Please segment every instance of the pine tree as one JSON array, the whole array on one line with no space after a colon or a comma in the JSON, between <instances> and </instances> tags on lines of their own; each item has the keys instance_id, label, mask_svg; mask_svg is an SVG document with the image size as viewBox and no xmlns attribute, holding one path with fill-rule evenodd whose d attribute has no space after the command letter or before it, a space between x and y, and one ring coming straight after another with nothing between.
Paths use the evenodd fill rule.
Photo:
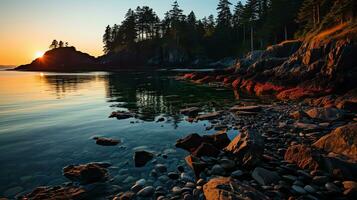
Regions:
<instances>
[{"instance_id":1,"label":"pine tree","mask_svg":"<svg viewBox=\"0 0 357 200\"><path fill-rule=\"evenodd\" d=\"M112 51L112 28L108 25L106 28L105 32L103 36L104 49L103 50L105 54L107 54Z\"/></svg>"},{"instance_id":2,"label":"pine tree","mask_svg":"<svg viewBox=\"0 0 357 200\"><path fill-rule=\"evenodd\" d=\"M60 48L64 47L64 42L63 41L59 41L58 45Z\"/></svg>"},{"instance_id":3,"label":"pine tree","mask_svg":"<svg viewBox=\"0 0 357 200\"><path fill-rule=\"evenodd\" d=\"M58 47L58 41L55 39L54 39L49 47L50 49L54 49Z\"/></svg>"},{"instance_id":4,"label":"pine tree","mask_svg":"<svg viewBox=\"0 0 357 200\"><path fill-rule=\"evenodd\" d=\"M218 11L217 26L227 27L231 27L232 15L230 8L230 5L233 5L227 0L220 0L217 9Z\"/></svg>"}]
</instances>

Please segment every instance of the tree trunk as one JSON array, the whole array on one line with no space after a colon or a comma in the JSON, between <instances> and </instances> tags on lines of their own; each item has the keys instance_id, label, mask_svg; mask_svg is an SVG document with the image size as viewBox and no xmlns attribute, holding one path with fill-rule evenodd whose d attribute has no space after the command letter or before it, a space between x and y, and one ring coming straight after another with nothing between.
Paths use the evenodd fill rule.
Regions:
<instances>
[{"instance_id":1,"label":"tree trunk","mask_svg":"<svg viewBox=\"0 0 357 200\"><path fill-rule=\"evenodd\" d=\"M254 45L253 32L253 27L251 24L251 51L255 50L254 49Z\"/></svg>"}]
</instances>

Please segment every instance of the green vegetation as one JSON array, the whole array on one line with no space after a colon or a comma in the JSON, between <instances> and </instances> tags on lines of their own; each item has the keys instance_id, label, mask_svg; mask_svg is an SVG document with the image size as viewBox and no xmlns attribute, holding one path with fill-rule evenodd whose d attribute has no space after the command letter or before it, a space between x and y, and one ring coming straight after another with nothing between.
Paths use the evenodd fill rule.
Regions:
<instances>
[{"instance_id":1,"label":"green vegetation","mask_svg":"<svg viewBox=\"0 0 357 200\"><path fill-rule=\"evenodd\" d=\"M353 20L356 14L356 0L247 0L244 5L239 1L236 5L232 5L228 0L219 0L217 8L217 18L211 15L202 19L197 19L193 11L186 16L176 0L172 5L172 9L166 13L163 19L159 18L152 8L145 6L136 8L135 10L129 9L123 21L120 25L107 26L103 38L105 54L116 54L125 51L138 51L138 49L152 49L144 47L152 46L159 47L160 51L167 51L171 49L178 49L186 53L191 60L198 57L204 57L214 59L218 59L231 56L240 56L251 50L260 49L272 44L278 43L282 41L304 36L310 32L323 29L342 22Z\"/></svg>"}]
</instances>

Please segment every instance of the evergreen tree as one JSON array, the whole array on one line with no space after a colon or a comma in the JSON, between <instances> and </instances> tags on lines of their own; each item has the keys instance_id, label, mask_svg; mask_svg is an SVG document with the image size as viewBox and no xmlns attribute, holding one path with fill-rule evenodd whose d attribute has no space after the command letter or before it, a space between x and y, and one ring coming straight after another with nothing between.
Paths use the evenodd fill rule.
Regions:
<instances>
[{"instance_id":1,"label":"evergreen tree","mask_svg":"<svg viewBox=\"0 0 357 200\"><path fill-rule=\"evenodd\" d=\"M227 0L220 0L217 9L218 11L217 26L228 27L232 26L231 25L232 15L230 8L230 5L233 5Z\"/></svg>"},{"instance_id":2,"label":"evergreen tree","mask_svg":"<svg viewBox=\"0 0 357 200\"><path fill-rule=\"evenodd\" d=\"M64 42L63 41L59 41L58 45L60 48L64 47Z\"/></svg>"},{"instance_id":3,"label":"evergreen tree","mask_svg":"<svg viewBox=\"0 0 357 200\"><path fill-rule=\"evenodd\" d=\"M55 39L54 39L49 47L50 49L54 49L58 47L58 41Z\"/></svg>"},{"instance_id":4,"label":"evergreen tree","mask_svg":"<svg viewBox=\"0 0 357 200\"><path fill-rule=\"evenodd\" d=\"M108 25L106 28L105 32L103 36L104 49L103 50L105 54L107 54L112 51L112 43L113 39L112 37L113 31L112 33L112 28Z\"/></svg>"}]
</instances>

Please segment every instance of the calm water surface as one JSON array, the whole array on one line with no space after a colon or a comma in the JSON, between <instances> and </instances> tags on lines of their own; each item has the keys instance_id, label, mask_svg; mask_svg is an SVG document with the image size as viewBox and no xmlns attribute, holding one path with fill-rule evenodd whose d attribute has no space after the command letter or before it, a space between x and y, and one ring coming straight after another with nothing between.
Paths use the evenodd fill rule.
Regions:
<instances>
[{"instance_id":1,"label":"calm water surface","mask_svg":"<svg viewBox=\"0 0 357 200\"><path fill-rule=\"evenodd\" d=\"M154 164L149 164L143 168L134 168L132 157L136 149L143 149L168 155L168 160L157 158L159 162L167 164L170 169L175 169L178 164L184 164L182 159L186 153L173 147L176 139L193 132L204 134L213 132L204 130L209 122L189 123L178 112L182 107L201 102L203 107L207 111L215 110L222 106L228 106L235 102L233 92L205 87L200 87L176 81L163 74L127 73L123 74L93 73L70 74L27 72L0 71L0 197L4 196L12 198L16 195L30 191L37 186L48 185L60 185L68 180L62 176L62 168L67 165L94 162L108 162L113 164L110 173L112 180L111 184L124 185L140 178L147 177ZM119 110L130 110L141 114L139 119L116 120L107 118L111 112ZM105 147L96 145L92 136L103 136L122 140L122 144L115 147ZM159 123L155 122L160 117L164 117L165 121Z\"/></svg>"}]
</instances>

